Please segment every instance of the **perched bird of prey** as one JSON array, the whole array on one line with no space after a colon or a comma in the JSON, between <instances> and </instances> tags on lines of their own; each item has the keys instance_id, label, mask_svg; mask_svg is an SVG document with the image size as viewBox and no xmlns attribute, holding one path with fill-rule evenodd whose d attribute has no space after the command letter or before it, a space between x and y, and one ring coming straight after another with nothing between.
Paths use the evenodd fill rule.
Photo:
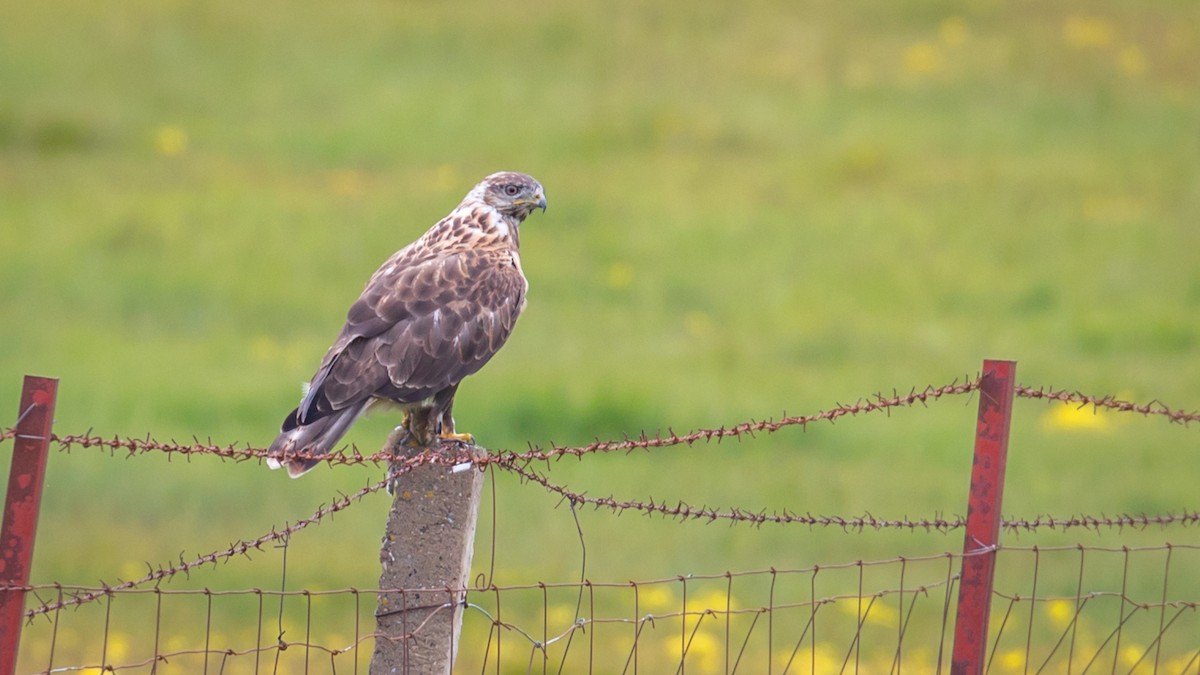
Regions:
<instances>
[{"instance_id":1,"label":"perched bird of prey","mask_svg":"<svg viewBox=\"0 0 1200 675\"><path fill-rule=\"evenodd\" d=\"M418 239L391 256L373 275L348 313L346 323L313 376L298 407L287 416L268 453L270 467L286 466L294 478L318 464L316 456L327 453L361 414L378 401L400 405L410 440L427 447L441 439L472 440L469 434L457 434L451 412L454 396L461 380L477 371L505 344L524 305L527 286L519 258L519 226L535 208L547 208L543 188L533 177L513 171L492 174L474 187L451 213L439 221Z\"/></svg>"}]
</instances>

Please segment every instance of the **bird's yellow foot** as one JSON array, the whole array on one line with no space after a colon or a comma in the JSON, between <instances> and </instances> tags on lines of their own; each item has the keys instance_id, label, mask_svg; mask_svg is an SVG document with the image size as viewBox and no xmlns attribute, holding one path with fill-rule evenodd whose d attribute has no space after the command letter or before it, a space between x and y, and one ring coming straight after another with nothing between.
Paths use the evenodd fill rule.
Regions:
<instances>
[{"instance_id":1,"label":"bird's yellow foot","mask_svg":"<svg viewBox=\"0 0 1200 675\"><path fill-rule=\"evenodd\" d=\"M474 438L472 434L468 433L443 432L438 435L441 440L450 440L470 444L474 444Z\"/></svg>"}]
</instances>

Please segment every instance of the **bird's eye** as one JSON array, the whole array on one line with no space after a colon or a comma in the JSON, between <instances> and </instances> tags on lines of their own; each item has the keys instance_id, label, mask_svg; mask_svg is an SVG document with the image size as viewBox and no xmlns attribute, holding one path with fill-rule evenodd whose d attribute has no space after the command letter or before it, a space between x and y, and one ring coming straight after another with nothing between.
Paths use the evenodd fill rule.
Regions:
<instances>
[{"instance_id":1,"label":"bird's eye","mask_svg":"<svg viewBox=\"0 0 1200 675\"><path fill-rule=\"evenodd\" d=\"M505 194L511 197L516 196L520 191L519 187L515 185L510 184L503 187Z\"/></svg>"}]
</instances>

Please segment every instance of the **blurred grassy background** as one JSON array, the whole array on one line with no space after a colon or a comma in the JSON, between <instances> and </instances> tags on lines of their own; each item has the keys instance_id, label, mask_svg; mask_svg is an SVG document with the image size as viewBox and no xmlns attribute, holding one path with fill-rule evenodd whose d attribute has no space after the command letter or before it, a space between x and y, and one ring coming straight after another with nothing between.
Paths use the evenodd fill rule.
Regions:
<instances>
[{"instance_id":1,"label":"blurred grassy background","mask_svg":"<svg viewBox=\"0 0 1200 675\"><path fill-rule=\"evenodd\" d=\"M811 411L867 394L973 377L983 357L1018 359L1020 380L1193 408L1200 402L1200 11L1195 2L684 3L502 3L131 2L100 5L57 1L0 6L0 406L12 416L24 372L62 377L56 430L267 445L374 267L449 210L480 177L501 168L530 172L546 185L551 208L525 224L522 259L531 282L529 307L508 347L458 394L457 419L487 447L517 449ZM963 513L975 402L959 399L919 410L735 444L556 464L552 476L579 491L757 509L889 517ZM137 576L154 563L254 536L378 477L374 469L321 469L295 483L258 466L148 458L125 461L82 450L52 456L34 574L39 580L73 582ZM1139 419L1071 418L1027 401L1018 405L1005 512L1022 515L1195 509L1195 432ZM959 548L960 537L712 527L590 512L581 515L589 547L589 576L618 579L832 562ZM497 583L577 578L580 552L570 514L539 488L497 477ZM378 497L295 539L288 580L298 586L372 586L387 499ZM279 568L236 562L201 584L274 585ZM373 452L396 420L383 414L358 425L347 440Z\"/></svg>"}]
</instances>

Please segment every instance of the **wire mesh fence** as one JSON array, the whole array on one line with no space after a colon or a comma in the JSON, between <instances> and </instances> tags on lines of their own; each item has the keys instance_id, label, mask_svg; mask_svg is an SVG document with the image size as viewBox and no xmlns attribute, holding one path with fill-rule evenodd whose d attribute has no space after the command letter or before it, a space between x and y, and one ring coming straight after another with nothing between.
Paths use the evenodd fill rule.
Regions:
<instances>
[{"instance_id":1,"label":"wire mesh fence","mask_svg":"<svg viewBox=\"0 0 1200 675\"><path fill-rule=\"evenodd\" d=\"M435 610L463 615L456 671L490 673L860 673L949 672L956 599L964 554L941 550L869 560L831 560L825 564L626 580L581 578L534 582L483 575L465 589L288 588L288 551L292 538L348 509L420 465L474 465L482 470L515 474L527 488L546 490L570 506L657 516L664 522L703 521L755 527L768 524L860 533L881 531L953 533L966 527L963 517L886 518L715 508L675 501L591 495L555 481L548 469L555 459L744 439L790 427L921 406L940 398L978 392L978 379L887 396L878 395L816 413L718 428L489 454L423 453L400 461L385 453L364 454L352 449L322 459L332 465L390 464L390 477L339 496L301 519L208 553L148 565L141 576L109 584L35 583L15 590L27 590L19 673L366 673L377 640L412 640L427 627L419 622L397 636L376 633L379 599L445 597ZM1200 520L1200 511L1048 516L1003 520L1002 529L1027 539L1050 533L1055 544L998 547L987 672L1054 673L1200 673L1200 584L1200 541L1190 527ZM90 432L52 437L61 450L94 449L129 458L155 454L216 457L228 461L262 461L266 451L243 445L98 436ZM1200 419L1200 413L1046 388L1017 387L1017 396L1160 419L1185 426ZM264 570L261 588L207 588L207 569L245 559ZM1105 543L1056 543L1071 532L1106 533ZM0 442L16 438L15 428L0 430Z\"/></svg>"},{"instance_id":2,"label":"wire mesh fence","mask_svg":"<svg viewBox=\"0 0 1200 675\"><path fill-rule=\"evenodd\" d=\"M406 593L439 592L446 596L445 612L462 611L464 617L458 672L515 672L878 673L947 671L961 553L926 556L623 582L569 582L487 587L470 590L461 606L447 589L403 589ZM405 635L382 637L374 631L377 590L348 588L323 590L104 588L51 584L31 587L39 603L56 607L26 627L25 672L294 673L365 672L376 639L410 639L424 628L413 624ZM1139 547L1001 547L989 650L989 672L1195 672L1200 665L1200 603L1192 579L1171 569L1195 569L1200 549L1195 543ZM96 595L97 601L71 609L70 598Z\"/></svg>"}]
</instances>

